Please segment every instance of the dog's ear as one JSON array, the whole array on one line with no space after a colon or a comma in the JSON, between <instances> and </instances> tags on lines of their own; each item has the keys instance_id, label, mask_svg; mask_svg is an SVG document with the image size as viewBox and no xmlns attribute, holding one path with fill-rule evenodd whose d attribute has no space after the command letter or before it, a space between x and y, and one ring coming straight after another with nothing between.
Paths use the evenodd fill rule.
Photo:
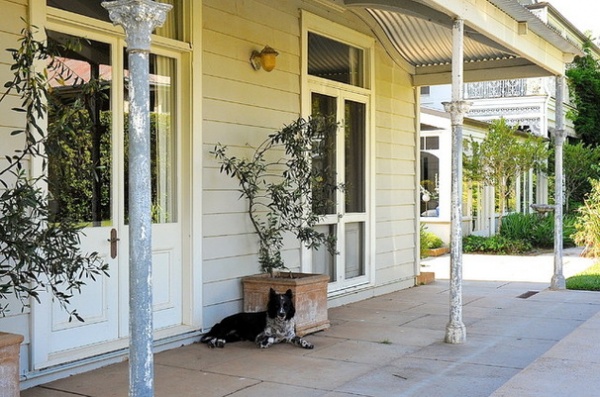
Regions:
<instances>
[{"instance_id":1,"label":"dog's ear","mask_svg":"<svg viewBox=\"0 0 600 397\"><path fill-rule=\"evenodd\" d=\"M293 294L291 289L288 289L285 294L289 299L292 299L293 298Z\"/></svg>"},{"instance_id":2,"label":"dog's ear","mask_svg":"<svg viewBox=\"0 0 600 397\"><path fill-rule=\"evenodd\" d=\"M270 288L269 295L272 296L277 294L275 290L272 288Z\"/></svg>"}]
</instances>

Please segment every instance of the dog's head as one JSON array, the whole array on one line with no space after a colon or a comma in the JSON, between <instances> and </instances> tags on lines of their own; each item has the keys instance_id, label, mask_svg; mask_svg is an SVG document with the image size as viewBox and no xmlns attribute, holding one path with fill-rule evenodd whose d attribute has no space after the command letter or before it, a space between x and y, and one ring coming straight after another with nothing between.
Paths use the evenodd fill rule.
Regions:
<instances>
[{"instance_id":1,"label":"dog's head","mask_svg":"<svg viewBox=\"0 0 600 397\"><path fill-rule=\"evenodd\" d=\"M293 296L291 289L288 289L285 294L278 294L275 290L271 288L269 295L269 299L267 307L267 313L270 318L277 318L281 319L290 320L295 314L295 308L292 301Z\"/></svg>"}]
</instances>

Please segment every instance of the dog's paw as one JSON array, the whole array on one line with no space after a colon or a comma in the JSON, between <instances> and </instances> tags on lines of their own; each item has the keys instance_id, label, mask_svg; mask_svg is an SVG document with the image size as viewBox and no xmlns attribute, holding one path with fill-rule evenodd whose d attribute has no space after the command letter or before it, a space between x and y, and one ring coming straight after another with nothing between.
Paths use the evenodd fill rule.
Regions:
<instances>
[{"instance_id":1,"label":"dog's paw","mask_svg":"<svg viewBox=\"0 0 600 397\"><path fill-rule=\"evenodd\" d=\"M261 338L257 338L257 342L256 340L257 345L261 348L267 348L274 344L275 342L275 338L267 336L265 336Z\"/></svg>"},{"instance_id":2,"label":"dog's paw","mask_svg":"<svg viewBox=\"0 0 600 397\"><path fill-rule=\"evenodd\" d=\"M224 339L216 338L216 337L211 339L206 342L208 347L211 348L222 348L225 346L226 342Z\"/></svg>"},{"instance_id":3,"label":"dog's paw","mask_svg":"<svg viewBox=\"0 0 600 397\"><path fill-rule=\"evenodd\" d=\"M311 343L303 339L302 339L301 343L301 347L305 349L313 349L314 347L315 346Z\"/></svg>"},{"instance_id":4,"label":"dog's paw","mask_svg":"<svg viewBox=\"0 0 600 397\"><path fill-rule=\"evenodd\" d=\"M305 349L313 349L314 347L314 345L306 340L298 336L294 336L294 338L292 338L290 342L295 345L301 347Z\"/></svg>"}]
</instances>

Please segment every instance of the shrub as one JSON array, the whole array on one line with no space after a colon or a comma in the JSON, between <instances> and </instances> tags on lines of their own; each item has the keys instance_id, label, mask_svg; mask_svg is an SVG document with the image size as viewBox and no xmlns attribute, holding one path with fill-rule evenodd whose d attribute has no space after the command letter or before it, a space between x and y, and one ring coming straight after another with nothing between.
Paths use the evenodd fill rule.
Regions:
<instances>
[{"instance_id":1,"label":"shrub","mask_svg":"<svg viewBox=\"0 0 600 397\"><path fill-rule=\"evenodd\" d=\"M580 216L575 223L576 232L573 237L574 242L585 247L584 254L591 257L596 257L600 256L600 180L590 180L592 188L585 200L583 206L578 209Z\"/></svg>"},{"instance_id":2,"label":"shrub","mask_svg":"<svg viewBox=\"0 0 600 397\"><path fill-rule=\"evenodd\" d=\"M531 250L532 248L531 244L527 241L523 240L513 240L500 235L496 235L489 237L470 235L463 238L463 252L468 253L491 253L507 255L524 253Z\"/></svg>"},{"instance_id":3,"label":"shrub","mask_svg":"<svg viewBox=\"0 0 600 397\"><path fill-rule=\"evenodd\" d=\"M535 214L512 213L512 214L505 216L499 234L511 240L529 240L531 233L539 219L539 215Z\"/></svg>"},{"instance_id":4,"label":"shrub","mask_svg":"<svg viewBox=\"0 0 600 397\"><path fill-rule=\"evenodd\" d=\"M420 257L423 258L427 257L427 250L432 249L443 247L443 243L442 239L433 233L426 230L426 226L422 223L420 226Z\"/></svg>"},{"instance_id":5,"label":"shrub","mask_svg":"<svg viewBox=\"0 0 600 397\"><path fill-rule=\"evenodd\" d=\"M528 242L532 247L539 248L552 248L554 245L554 230L555 220L552 212L546 216L541 216L538 214L530 214L514 213L505 217L500 231L500 235L510 240L522 240ZM577 217L573 215L567 215L563 217L563 246L575 246L572 236L575 231L575 224Z\"/></svg>"}]
</instances>

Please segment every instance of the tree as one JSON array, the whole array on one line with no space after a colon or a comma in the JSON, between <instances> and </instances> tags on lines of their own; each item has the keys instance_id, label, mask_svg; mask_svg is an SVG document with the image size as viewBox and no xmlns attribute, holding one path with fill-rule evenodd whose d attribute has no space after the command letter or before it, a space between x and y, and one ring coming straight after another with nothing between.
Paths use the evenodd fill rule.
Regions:
<instances>
[{"instance_id":1,"label":"tree","mask_svg":"<svg viewBox=\"0 0 600 397\"><path fill-rule=\"evenodd\" d=\"M574 242L580 246L585 246L583 254L589 257L600 257L600 180L595 180L590 180L591 190L585 199L584 205L578 209L580 215L575 225L577 231L573 236Z\"/></svg>"},{"instance_id":2,"label":"tree","mask_svg":"<svg viewBox=\"0 0 600 397\"><path fill-rule=\"evenodd\" d=\"M564 185L566 213L572 207L577 207L583 204L586 195L592 187L589 179L596 179L600 178L600 147L593 147L585 145L582 141L575 144L566 144L562 147L564 151L563 164L565 182Z\"/></svg>"},{"instance_id":3,"label":"tree","mask_svg":"<svg viewBox=\"0 0 600 397\"><path fill-rule=\"evenodd\" d=\"M503 215L506 211L506 203L510 193L514 190L516 178L522 173L532 169L543 170L548 157L547 143L541 138L526 134L518 136L518 126L511 126L507 124L505 118L500 119L492 121L488 133L482 142L478 142L472 139L466 143L467 149L464 160L465 176L473 181L482 182L495 188L499 215L499 225L501 225Z\"/></svg>"},{"instance_id":4,"label":"tree","mask_svg":"<svg viewBox=\"0 0 600 397\"><path fill-rule=\"evenodd\" d=\"M280 254L284 244L284 236L287 232L292 234L309 249L318 249L323 243L331 254L335 254L335 235L320 232L317 227L329 207L333 204L332 198L337 190L345 187L335 182L335 173L333 168L328 167L326 157L332 150L331 143L339 124L334 119L322 116L315 116L308 119L300 118L272 134L254 150L250 158L240 158L230 154L228 148L218 143L212 153L220 164L220 172L238 180L240 195L248 201L248 214L259 239L258 257L261 270L273 277L275 270L287 269Z\"/></svg>"},{"instance_id":5,"label":"tree","mask_svg":"<svg viewBox=\"0 0 600 397\"><path fill-rule=\"evenodd\" d=\"M592 42L588 39L583 46L584 56L576 56L572 66L566 73L571 98L576 108L570 115L573 119L576 132L585 144L595 146L600 146L600 63L592 54L591 48Z\"/></svg>"}]
</instances>

